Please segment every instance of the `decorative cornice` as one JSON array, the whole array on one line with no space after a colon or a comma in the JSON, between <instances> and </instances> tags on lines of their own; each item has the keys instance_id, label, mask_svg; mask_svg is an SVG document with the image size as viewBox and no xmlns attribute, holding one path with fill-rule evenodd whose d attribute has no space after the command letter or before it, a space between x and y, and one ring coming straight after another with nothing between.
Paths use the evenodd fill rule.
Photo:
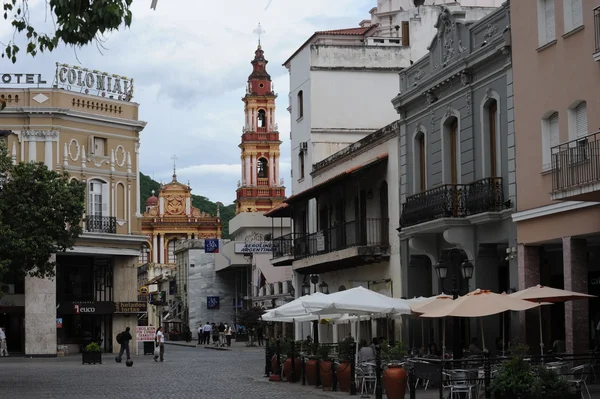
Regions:
<instances>
[{"instance_id":1,"label":"decorative cornice","mask_svg":"<svg viewBox=\"0 0 600 399\"><path fill-rule=\"evenodd\" d=\"M22 137L25 138L25 141L58 141L59 131L55 130L23 130L21 133Z\"/></svg>"}]
</instances>

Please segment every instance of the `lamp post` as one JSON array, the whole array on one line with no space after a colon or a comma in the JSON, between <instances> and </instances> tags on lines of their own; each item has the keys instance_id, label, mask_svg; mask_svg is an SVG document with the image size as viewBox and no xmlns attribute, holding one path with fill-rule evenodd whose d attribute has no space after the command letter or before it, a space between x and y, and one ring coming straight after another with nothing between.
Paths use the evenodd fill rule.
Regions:
<instances>
[{"instance_id":1,"label":"lamp post","mask_svg":"<svg viewBox=\"0 0 600 399\"><path fill-rule=\"evenodd\" d=\"M474 270L474 266L467 258L461 250L454 248L448 252L447 259L441 259L435 269L437 275L441 282L443 292L444 290L444 281L448 276L448 269L452 266L452 288L450 292L455 300L462 292L462 282L463 278L467 283L467 293L468 291L468 281L472 278ZM453 321L453 355L454 359L461 359L463 356L463 346L461 341L462 337L460 319L454 316ZM460 276L457 272L460 267ZM457 278L461 278L460 282Z\"/></svg>"}]
</instances>

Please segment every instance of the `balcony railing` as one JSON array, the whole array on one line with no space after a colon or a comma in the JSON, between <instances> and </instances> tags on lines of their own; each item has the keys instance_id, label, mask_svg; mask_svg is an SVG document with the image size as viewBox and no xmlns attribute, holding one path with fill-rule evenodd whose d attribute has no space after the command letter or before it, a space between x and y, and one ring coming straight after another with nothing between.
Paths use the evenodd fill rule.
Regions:
<instances>
[{"instance_id":1,"label":"balcony railing","mask_svg":"<svg viewBox=\"0 0 600 399\"><path fill-rule=\"evenodd\" d=\"M86 217L86 231L90 232L105 233L109 233L116 234L116 217L90 216Z\"/></svg>"},{"instance_id":2,"label":"balcony railing","mask_svg":"<svg viewBox=\"0 0 600 399\"><path fill-rule=\"evenodd\" d=\"M294 239L294 258L299 259L359 246L370 246L389 247L389 233L388 229L389 221L387 218L368 218L343 223L327 228L315 233L302 235Z\"/></svg>"},{"instance_id":3,"label":"balcony railing","mask_svg":"<svg viewBox=\"0 0 600 399\"><path fill-rule=\"evenodd\" d=\"M461 218L486 212L497 212L502 210L504 206L504 200L502 178L497 177L478 180L469 184L453 184L443 185L408 197L402 205L402 211L400 222L400 227L408 227L443 218Z\"/></svg>"},{"instance_id":4,"label":"balcony railing","mask_svg":"<svg viewBox=\"0 0 600 399\"><path fill-rule=\"evenodd\" d=\"M583 185L600 182L600 131L587 136L565 143L552 148L553 192L563 191L579 187Z\"/></svg>"},{"instance_id":5,"label":"balcony railing","mask_svg":"<svg viewBox=\"0 0 600 399\"><path fill-rule=\"evenodd\" d=\"M290 233L273 239L273 259L281 258L291 256L293 256L294 252L294 239L300 236L296 233Z\"/></svg>"},{"instance_id":6,"label":"balcony railing","mask_svg":"<svg viewBox=\"0 0 600 399\"><path fill-rule=\"evenodd\" d=\"M600 6L594 9L594 16L595 48L595 53L600 53Z\"/></svg>"}]
</instances>

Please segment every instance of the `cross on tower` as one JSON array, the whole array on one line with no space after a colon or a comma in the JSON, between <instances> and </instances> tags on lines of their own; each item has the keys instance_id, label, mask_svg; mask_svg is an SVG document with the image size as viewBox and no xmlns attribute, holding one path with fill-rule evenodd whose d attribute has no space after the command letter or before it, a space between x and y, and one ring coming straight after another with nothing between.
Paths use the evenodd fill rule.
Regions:
<instances>
[{"instance_id":1,"label":"cross on tower","mask_svg":"<svg viewBox=\"0 0 600 399\"><path fill-rule=\"evenodd\" d=\"M176 160L178 160L178 158L174 153L171 158L173 161L173 177L175 180L176 176Z\"/></svg>"},{"instance_id":2,"label":"cross on tower","mask_svg":"<svg viewBox=\"0 0 600 399\"><path fill-rule=\"evenodd\" d=\"M258 38L258 43L260 47L261 41L261 36L265 34L266 34L266 32L262 27L260 23L258 23L258 25L256 29L255 28L253 32Z\"/></svg>"}]
</instances>

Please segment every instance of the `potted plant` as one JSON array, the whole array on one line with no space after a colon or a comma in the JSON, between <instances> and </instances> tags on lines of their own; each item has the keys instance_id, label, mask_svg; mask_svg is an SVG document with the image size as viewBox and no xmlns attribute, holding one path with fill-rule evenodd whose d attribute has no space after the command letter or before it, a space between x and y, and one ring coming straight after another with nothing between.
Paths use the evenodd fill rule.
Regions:
<instances>
[{"instance_id":1,"label":"potted plant","mask_svg":"<svg viewBox=\"0 0 600 399\"><path fill-rule=\"evenodd\" d=\"M269 352L272 356L271 357L271 374L277 374L279 371L278 365L277 350L277 340L273 339L271 339L267 344L269 347ZM281 341L280 340L279 348L280 354L280 359L279 359L281 362L281 356L283 353L283 346Z\"/></svg>"},{"instance_id":2,"label":"potted plant","mask_svg":"<svg viewBox=\"0 0 600 399\"><path fill-rule=\"evenodd\" d=\"M532 390L532 397L536 399L543 399L547 398L558 399L576 399L581 396L575 392L573 384L568 381L564 376L559 375L556 371L542 367L536 369L535 381Z\"/></svg>"},{"instance_id":3,"label":"potted plant","mask_svg":"<svg viewBox=\"0 0 600 399\"><path fill-rule=\"evenodd\" d=\"M354 340L351 336L346 338L338 344L339 365L336 368L336 374L340 389L343 392L350 392L351 370L351 359L355 356L354 345Z\"/></svg>"},{"instance_id":4,"label":"potted plant","mask_svg":"<svg viewBox=\"0 0 600 399\"><path fill-rule=\"evenodd\" d=\"M406 356L407 352L406 348L402 342L399 342L394 345L384 344L387 346L384 352L384 359L388 363L386 368L383 373L383 385L385 388L387 399L403 399L405 395L407 384L408 373L399 362Z\"/></svg>"},{"instance_id":5,"label":"potted plant","mask_svg":"<svg viewBox=\"0 0 600 399\"><path fill-rule=\"evenodd\" d=\"M316 386L318 381L317 374L317 369L319 348L319 344L307 339L304 344L308 346L307 355L308 358L305 362L305 366L304 366L306 377L306 384Z\"/></svg>"},{"instance_id":6,"label":"potted plant","mask_svg":"<svg viewBox=\"0 0 600 399\"><path fill-rule=\"evenodd\" d=\"M92 342L87 345L82 353L82 364L97 364L95 363L102 364L102 358L101 349L100 345L96 342Z\"/></svg>"},{"instance_id":7,"label":"potted plant","mask_svg":"<svg viewBox=\"0 0 600 399\"><path fill-rule=\"evenodd\" d=\"M320 345L318 349L319 367L319 374L321 383L324 391L328 391L332 389L333 381L333 363L330 356L331 347L327 345Z\"/></svg>"},{"instance_id":8,"label":"potted plant","mask_svg":"<svg viewBox=\"0 0 600 399\"><path fill-rule=\"evenodd\" d=\"M299 380L301 376L301 372L302 366L301 360L299 356L299 351L300 345L292 341L285 339L283 345L282 349L282 353L286 355L286 359L283 363L284 376L286 377L289 382L295 382ZM292 373L292 360L294 363L294 373Z\"/></svg>"}]
</instances>

